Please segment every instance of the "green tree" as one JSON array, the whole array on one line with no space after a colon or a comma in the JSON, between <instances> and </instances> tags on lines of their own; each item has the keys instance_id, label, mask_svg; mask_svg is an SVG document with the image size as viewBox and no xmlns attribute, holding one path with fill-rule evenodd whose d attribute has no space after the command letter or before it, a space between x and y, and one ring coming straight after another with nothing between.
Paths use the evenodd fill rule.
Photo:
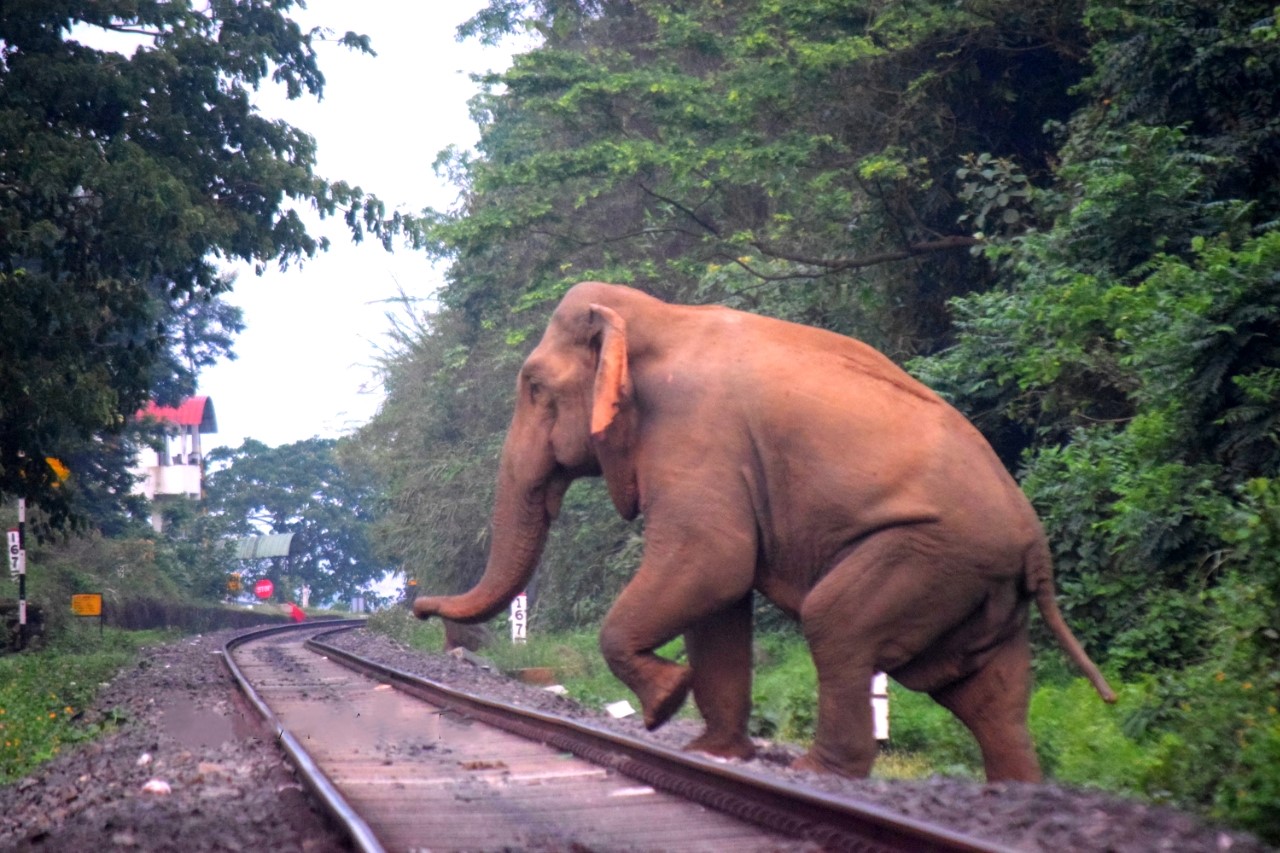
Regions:
<instances>
[{"instance_id":1,"label":"green tree","mask_svg":"<svg viewBox=\"0 0 1280 853\"><path fill-rule=\"evenodd\" d=\"M1079 89L1087 100L1066 125L1054 182L1017 199L1033 215L985 235L983 252L1000 276L1000 287L953 301L958 330L956 346L915 366L998 439L1007 461L1022 460L1024 486L1041 511L1055 546L1064 610L1089 646L1107 650L1110 665L1151 684L1149 698L1130 712L1125 731L1142 739L1146 766L1134 781L1144 792L1251 827L1274 840L1280 649L1276 485L1280 471L1280 211L1279 30L1273 4L1098 0L1086 6L1093 69ZM983 201L1020 171L1016 162L990 156L964 165L973 217L999 215Z\"/></svg>"},{"instance_id":2,"label":"green tree","mask_svg":"<svg viewBox=\"0 0 1280 853\"><path fill-rule=\"evenodd\" d=\"M248 438L237 450L218 448L207 454L208 464L215 469L207 478L206 503L208 514L232 536L252 536L264 533L294 534L287 563L274 562L262 570L283 588L284 581L309 585L316 602L345 600L384 578L393 567L375 555L370 531L376 494L370 481L357 470L339 466L336 440L314 438L274 448Z\"/></svg>"},{"instance_id":3,"label":"green tree","mask_svg":"<svg viewBox=\"0 0 1280 853\"><path fill-rule=\"evenodd\" d=\"M955 221L965 209L954 173L963 153L980 148L1021 157L1044 179L1054 140L1041 129L1047 117L1066 121L1077 101L1067 89L1081 78L1086 47L1077 4L800 2L586 3L493 2L461 31L490 41L526 27L542 35L542 45L517 57L510 71L490 76L472 107L482 133L478 152L444 151L436 164L464 193L458 209L431 214L429 247L450 265L438 315L404 325L386 364L388 403L357 440L388 484L383 544L422 584L450 592L471 585L484 563L492 485L517 365L564 287L586 277L633 283L667 298L725 303L856 334L900 357L939 349L950 335L944 300L987 284L985 263L964 250L977 240ZM531 592L543 619L567 625L598 617L636 562L637 534L588 483L571 490Z\"/></svg>"},{"instance_id":4,"label":"green tree","mask_svg":"<svg viewBox=\"0 0 1280 853\"><path fill-rule=\"evenodd\" d=\"M493 494L494 473L509 412L513 374L518 362L508 348L492 339L465 334L464 326L454 314L418 315L406 301L402 312L392 318L391 341L383 356L385 402L371 422L360 429L351 445L344 448L344 458L377 471L383 497L376 524L379 553L427 588L462 591L479 579L486 561L488 516Z\"/></svg>"},{"instance_id":5,"label":"green tree","mask_svg":"<svg viewBox=\"0 0 1280 853\"><path fill-rule=\"evenodd\" d=\"M1092 96L1067 125L1054 185L1028 193L1034 216L1014 229L987 235L985 254L999 270L1004 287L955 300L959 342L944 355L917 362L919 371L998 437L1006 461L1024 460L1026 487L1044 514L1056 545L1066 605L1094 645L1111 649L1113 661L1139 670L1182 663L1202 653L1213 632L1201 595L1218 582L1233 552L1223 530L1245 480L1277 474L1277 328L1275 230L1280 126L1274 120L1280 63L1273 10L1265 3L1244 4L1095 2L1088 7L1095 69L1081 87ZM983 169L965 168L973 204L1017 170L1015 164L988 159Z\"/></svg>"},{"instance_id":6,"label":"green tree","mask_svg":"<svg viewBox=\"0 0 1280 853\"><path fill-rule=\"evenodd\" d=\"M235 537L230 532L231 520L223 516L209 513L204 501L180 500L164 502L161 507L165 530L158 537L151 529L146 531L155 542L157 562L183 596L209 601L222 601L227 595L231 574L244 568L236 559Z\"/></svg>"},{"instance_id":7,"label":"green tree","mask_svg":"<svg viewBox=\"0 0 1280 853\"><path fill-rule=\"evenodd\" d=\"M938 348L947 333L945 298L983 285L984 271L964 250L975 240L955 223L962 210L953 173L962 153L978 149L1016 156L1043 175L1053 142L1041 129L1047 118L1066 119L1075 101L1066 91L1083 73L1084 42L1076 3L876 3L832 2L668 3L493 3L463 30L492 38L523 23L543 35L543 45L520 56L473 105L481 129L480 156L446 152L439 164L466 191L466 204L428 228L435 252L453 262L443 301L472 319L508 325L507 308L554 300L570 282L593 277L643 285L663 296L727 302L857 334L901 357Z\"/></svg>"},{"instance_id":8,"label":"green tree","mask_svg":"<svg viewBox=\"0 0 1280 853\"><path fill-rule=\"evenodd\" d=\"M132 0L13 0L0 6L0 494L24 496L58 522L71 513L67 489L59 490L44 458L89 451L99 438L119 434L128 419L150 396L169 402L192 390L198 368L227 353L240 319L219 300L233 283L218 271L222 261L295 264L326 246L307 233L296 208L311 205L323 216L343 215L356 240L369 235L389 245L395 234L414 225L359 189L314 175L315 142L307 133L257 113L250 94L267 81L284 86L290 99L323 92L315 47L331 35L321 29L305 32L288 15L296 0L139 3ZM128 35L137 45L131 56L89 46L90 35L104 31ZM365 38L349 32L337 40L345 46L372 53Z\"/></svg>"}]
</instances>

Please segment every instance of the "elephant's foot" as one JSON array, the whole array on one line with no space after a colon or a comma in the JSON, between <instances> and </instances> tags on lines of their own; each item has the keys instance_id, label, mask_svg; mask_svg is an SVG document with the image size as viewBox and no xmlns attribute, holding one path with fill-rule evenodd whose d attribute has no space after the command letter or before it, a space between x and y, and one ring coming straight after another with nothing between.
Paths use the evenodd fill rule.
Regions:
<instances>
[{"instance_id":1,"label":"elephant's foot","mask_svg":"<svg viewBox=\"0 0 1280 853\"><path fill-rule=\"evenodd\" d=\"M655 678L649 681L643 692L636 692L643 708L644 722L647 729L653 730L661 726L671 718L684 702L690 690L693 674L689 667L668 663L660 669Z\"/></svg>"},{"instance_id":2,"label":"elephant's foot","mask_svg":"<svg viewBox=\"0 0 1280 853\"><path fill-rule=\"evenodd\" d=\"M851 778L866 778L869 774L874 759L846 761L834 761L824 756L815 748L796 759L790 765L790 769L823 773L830 773Z\"/></svg>"},{"instance_id":3,"label":"elephant's foot","mask_svg":"<svg viewBox=\"0 0 1280 853\"><path fill-rule=\"evenodd\" d=\"M729 735L717 734L707 731L684 746L684 750L694 752L700 752L719 757L747 760L755 756L756 749L754 743L748 738L739 734Z\"/></svg>"}]
</instances>

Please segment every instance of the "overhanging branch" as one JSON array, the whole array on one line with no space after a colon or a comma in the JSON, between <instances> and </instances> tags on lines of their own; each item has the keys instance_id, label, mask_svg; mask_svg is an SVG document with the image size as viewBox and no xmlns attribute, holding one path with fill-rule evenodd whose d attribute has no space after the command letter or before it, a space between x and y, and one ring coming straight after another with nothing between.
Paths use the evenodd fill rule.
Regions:
<instances>
[{"instance_id":1,"label":"overhanging branch","mask_svg":"<svg viewBox=\"0 0 1280 853\"><path fill-rule=\"evenodd\" d=\"M890 262L902 260L929 253L970 247L979 243L978 238L967 235L953 235L934 240L910 244L903 249L850 258L823 258L806 256L783 251L768 246L760 241L752 241L751 245L766 256L792 262L820 268L830 272L835 272L867 267Z\"/></svg>"}]
</instances>

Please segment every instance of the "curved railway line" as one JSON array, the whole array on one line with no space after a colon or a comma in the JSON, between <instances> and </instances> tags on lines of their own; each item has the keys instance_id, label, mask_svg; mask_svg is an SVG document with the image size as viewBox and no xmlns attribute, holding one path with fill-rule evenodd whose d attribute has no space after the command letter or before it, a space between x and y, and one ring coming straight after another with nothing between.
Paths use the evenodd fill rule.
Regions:
<instances>
[{"instance_id":1,"label":"curved railway line","mask_svg":"<svg viewBox=\"0 0 1280 853\"><path fill-rule=\"evenodd\" d=\"M283 626L238 636L226 643L224 658L238 684L275 731L302 778L360 851L523 850L791 851L796 850L919 851L992 851L1008 849L866 805L754 775L743 770L545 713L477 697L354 655L325 642L325 635L364 624L351 622Z\"/></svg>"}]
</instances>

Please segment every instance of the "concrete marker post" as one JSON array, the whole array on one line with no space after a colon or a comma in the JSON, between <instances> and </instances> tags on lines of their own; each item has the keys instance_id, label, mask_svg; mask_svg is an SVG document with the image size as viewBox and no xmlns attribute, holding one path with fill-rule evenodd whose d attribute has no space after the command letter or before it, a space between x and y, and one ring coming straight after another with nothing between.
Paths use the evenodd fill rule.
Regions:
<instances>
[{"instance_id":1,"label":"concrete marker post","mask_svg":"<svg viewBox=\"0 0 1280 853\"><path fill-rule=\"evenodd\" d=\"M873 677L871 690L875 737L877 741L887 741L889 737L889 710L888 677L884 672L876 672Z\"/></svg>"},{"instance_id":2,"label":"concrete marker post","mask_svg":"<svg viewBox=\"0 0 1280 853\"><path fill-rule=\"evenodd\" d=\"M18 609L19 631L18 649L25 649L27 637L26 567L25 544L25 531L26 507L24 498L18 498L18 562L17 567L19 587L19 605Z\"/></svg>"},{"instance_id":3,"label":"concrete marker post","mask_svg":"<svg viewBox=\"0 0 1280 853\"><path fill-rule=\"evenodd\" d=\"M526 642L527 636L527 594L523 592L513 598L510 608L511 639L514 644L521 644Z\"/></svg>"}]
</instances>

